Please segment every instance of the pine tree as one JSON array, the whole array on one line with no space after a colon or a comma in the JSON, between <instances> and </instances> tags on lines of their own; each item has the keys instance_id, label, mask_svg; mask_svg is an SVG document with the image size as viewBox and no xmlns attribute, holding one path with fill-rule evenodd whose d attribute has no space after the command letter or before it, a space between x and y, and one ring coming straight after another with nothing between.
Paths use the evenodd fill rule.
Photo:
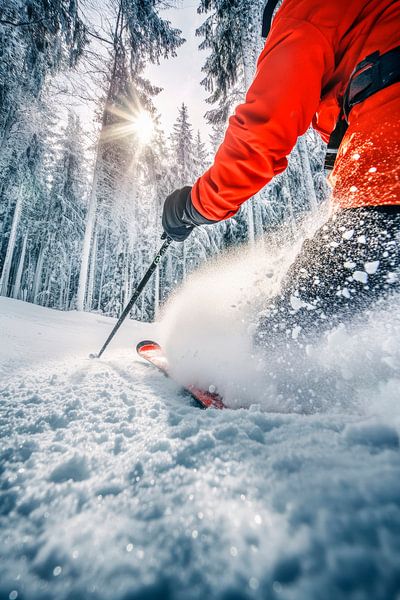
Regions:
<instances>
[{"instance_id":1,"label":"pine tree","mask_svg":"<svg viewBox=\"0 0 400 600\"><path fill-rule=\"evenodd\" d=\"M35 231L40 222L40 217L36 218L43 211L43 207L46 203L47 192L46 183L46 168L48 164L45 146L45 126L41 132L31 134L29 144L22 154L19 144L15 148L11 165L15 165L12 179L4 189L8 198L8 209L6 214L11 220L5 223L2 250L5 252L1 279L2 294L15 296L20 294L12 283L21 262L21 254L26 252L27 247L31 251L30 233ZM45 117L45 110L43 106L43 111L38 114L31 128L41 130L40 123ZM40 212L36 211L36 206L40 206Z\"/></svg>"},{"instance_id":2,"label":"pine tree","mask_svg":"<svg viewBox=\"0 0 400 600\"><path fill-rule=\"evenodd\" d=\"M46 78L75 65L82 53L86 40L85 29L78 15L78 3L65 0L32 0L26 3L12 0L0 8L0 209L4 217L0 260L3 264L2 283L2 293L10 293L9 280L16 270L17 288L21 286L22 276L19 268L29 246L29 241L23 229L25 225L24 214L28 213L37 194L42 194L46 183L39 180L43 154L41 147L41 131L43 110L41 96L45 86ZM20 247L20 257L14 254ZM20 290L14 290L13 295L18 294Z\"/></svg>"},{"instance_id":3,"label":"pine tree","mask_svg":"<svg viewBox=\"0 0 400 600\"><path fill-rule=\"evenodd\" d=\"M208 119L212 124L225 123L233 108L242 101L254 74L256 59L262 45L260 37L261 17L264 0L201 0L198 10L199 14L211 13L197 30L196 34L204 39L199 46L201 50L205 49L210 51L203 68L205 76L201 83L210 94L207 101L215 107L206 114Z\"/></svg>"},{"instance_id":4,"label":"pine tree","mask_svg":"<svg viewBox=\"0 0 400 600\"><path fill-rule=\"evenodd\" d=\"M226 127L226 122L225 121L221 122L212 124L212 131L209 137L210 141L211 148L214 154L216 153L224 138Z\"/></svg>"},{"instance_id":5,"label":"pine tree","mask_svg":"<svg viewBox=\"0 0 400 600\"><path fill-rule=\"evenodd\" d=\"M178 112L177 119L173 127L173 131L171 136L172 154L174 166L175 186L180 187L193 184L196 178L195 169L195 161L194 148L193 131L189 121L187 106L183 102Z\"/></svg>"},{"instance_id":6,"label":"pine tree","mask_svg":"<svg viewBox=\"0 0 400 600\"><path fill-rule=\"evenodd\" d=\"M81 311L85 306L88 277L90 251L95 232L98 207L102 194L110 205L115 206L117 200L121 195L121 187L126 190L129 182L125 176L121 179L118 175L122 172L127 173L124 167L135 159L135 147L117 139L122 130L129 130L129 120L145 108L153 110L151 97L160 91L143 78L142 73L146 59L158 64L161 57L174 56L177 48L183 43L179 30L172 28L169 22L160 17L157 10L163 5L160 0L148 0L139 3L128 0L113 0L112 4L114 28L111 41L110 71L107 81L107 90L106 99L102 109L102 118L94 165L85 232L78 290L77 306Z\"/></svg>"},{"instance_id":7,"label":"pine tree","mask_svg":"<svg viewBox=\"0 0 400 600\"><path fill-rule=\"evenodd\" d=\"M205 145L201 138L200 132L198 129L196 137L194 151L194 171L197 177L200 177L206 170L209 166L209 155Z\"/></svg>"},{"instance_id":8,"label":"pine tree","mask_svg":"<svg viewBox=\"0 0 400 600\"><path fill-rule=\"evenodd\" d=\"M174 124L171 136L172 157L172 165L171 169L174 179L174 189L194 184L197 177L195 155L195 150L192 127L189 121L188 108L183 102L178 111L178 116ZM183 243L179 251L174 249L173 252L178 252L182 255L174 261L175 267L175 273L174 277L178 281L185 278L187 273L188 263L191 259L193 244L193 236Z\"/></svg>"},{"instance_id":9,"label":"pine tree","mask_svg":"<svg viewBox=\"0 0 400 600\"><path fill-rule=\"evenodd\" d=\"M255 69L257 57L262 47L261 30L261 15L265 4L264 0L251 1L247 0L201 0L198 13L208 15L196 33L203 38L200 48L210 50L203 68L206 76L201 83L210 94L207 101L214 106L205 116L213 126L212 144L214 149L219 145L223 135L218 135L235 106L244 101L245 93L251 83ZM273 226L282 218L281 210L275 206L275 196L279 189L284 196L277 201L287 205L286 213L292 228L293 219L304 212L305 207L315 209L323 193L317 198L314 169L321 174L322 169L321 154L319 163L310 160L310 148L306 137L300 139L288 168L288 175L283 177L278 184L272 183L245 204L234 218L235 226L229 225L227 230L229 241L243 239L243 234L251 243L268 225L270 219ZM323 187L318 179L321 192ZM291 185L295 180L297 185Z\"/></svg>"},{"instance_id":10,"label":"pine tree","mask_svg":"<svg viewBox=\"0 0 400 600\"><path fill-rule=\"evenodd\" d=\"M47 234L49 242L47 247L45 271L50 273L48 287L45 292L49 305L61 308L67 308L71 307L76 290L71 289L71 280L76 277L81 249L81 242L83 234L85 213L86 177L85 162L82 140L82 132L79 120L73 113L69 112L66 126L62 132L58 143L59 149L59 156L54 165L49 196L50 213Z\"/></svg>"}]
</instances>

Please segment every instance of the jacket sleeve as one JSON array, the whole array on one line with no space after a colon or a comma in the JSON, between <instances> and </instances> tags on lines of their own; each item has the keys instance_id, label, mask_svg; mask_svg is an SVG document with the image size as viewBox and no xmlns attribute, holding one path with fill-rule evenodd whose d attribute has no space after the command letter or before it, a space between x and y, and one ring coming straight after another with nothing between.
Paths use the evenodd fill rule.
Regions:
<instances>
[{"instance_id":1,"label":"jacket sleeve","mask_svg":"<svg viewBox=\"0 0 400 600\"><path fill-rule=\"evenodd\" d=\"M255 77L249 89L244 103L237 108L229 123L224 140L215 157L213 165L195 184L192 190L192 201L195 208L206 219L217 221L231 217L236 213L242 203L254 195L277 174L285 170L288 163L287 159L299 136L307 130L318 107L322 88L334 70L334 53L331 41L313 24L305 20L282 17L278 13L265 46L259 58Z\"/></svg>"}]
</instances>

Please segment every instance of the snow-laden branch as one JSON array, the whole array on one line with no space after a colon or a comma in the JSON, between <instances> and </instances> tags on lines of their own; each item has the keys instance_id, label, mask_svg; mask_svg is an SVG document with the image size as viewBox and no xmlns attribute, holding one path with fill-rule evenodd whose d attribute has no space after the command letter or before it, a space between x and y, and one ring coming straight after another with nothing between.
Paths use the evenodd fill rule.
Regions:
<instances>
[{"instance_id":1,"label":"snow-laden branch","mask_svg":"<svg viewBox=\"0 0 400 600\"><path fill-rule=\"evenodd\" d=\"M33 25L43 22L47 20L46 18L42 18L34 21L20 22L14 22L7 19L0 19L0 24L5 25L16 27L30 26Z\"/></svg>"}]
</instances>

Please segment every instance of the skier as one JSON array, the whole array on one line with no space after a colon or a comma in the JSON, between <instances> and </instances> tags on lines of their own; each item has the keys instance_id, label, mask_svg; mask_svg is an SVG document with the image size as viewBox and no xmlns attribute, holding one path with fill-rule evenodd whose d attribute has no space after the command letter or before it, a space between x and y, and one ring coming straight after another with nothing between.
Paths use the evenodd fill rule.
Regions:
<instances>
[{"instance_id":1,"label":"skier","mask_svg":"<svg viewBox=\"0 0 400 600\"><path fill-rule=\"evenodd\" d=\"M193 186L174 191L165 201L162 221L165 232L176 241L184 241L196 226L215 223L233 216L242 204L288 166L287 158L297 139L312 124L326 143L337 125L349 124L340 145L331 178L332 191L330 219L311 239L305 241L300 253L284 279L280 293L267 307L257 334L258 341L268 340L273 330L294 338L315 327L321 331L384 299L390 292L400 288L400 187L399 164L400 134L400 0L336 0L329 2L314 0L284 0L274 20L245 101L230 119L227 131L211 167ZM270 0L264 14L266 20L278 1Z\"/></svg>"}]
</instances>

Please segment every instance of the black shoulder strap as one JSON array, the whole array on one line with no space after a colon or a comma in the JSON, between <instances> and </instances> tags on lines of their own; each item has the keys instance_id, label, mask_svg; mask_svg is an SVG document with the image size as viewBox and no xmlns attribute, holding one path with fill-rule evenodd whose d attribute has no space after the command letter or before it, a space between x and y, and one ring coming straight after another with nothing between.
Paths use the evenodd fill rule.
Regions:
<instances>
[{"instance_id":1,"label":"black shoulder strap","mask_svg":"<svg viewBox=\"0 0 400 600\"><path fill-rule=\"evenodd\" d=\"M400 46L398 46L382 55L377 51L369 55L356 66L351 76L344 95L340 114L335 129L332 133L328 145L325 164L325 169L330 170L333 168L337 152L348 126L348 120L349 114L353 106L365 100L375 93L393 84L400 82Z\"/></svg>"},{"instance_id":2,"label":"black shoulder strap","mask_svg":"<svg viewBox=\"0 0 400 600\"><path fill-rule=\"evenodd\" d=\"M271 28L272 18L275 9L279 1L280 0L268 0L263 13L262 26L262 37L265 38L267 37Z\"/></svg>"},{"instance_id":3,"label":"black shoulder strap","mask_svg":"<svg viewBox=\"0 0 400 600\"><path fill-rule=\"evenodd\" d=\"M347 122L344 117L343 112L341 111L335 128L331 133L329 141L325 158L325 169L329 171L333 170L339 147L347 130L348 126Z\"/></svg>"}]
</instances>

